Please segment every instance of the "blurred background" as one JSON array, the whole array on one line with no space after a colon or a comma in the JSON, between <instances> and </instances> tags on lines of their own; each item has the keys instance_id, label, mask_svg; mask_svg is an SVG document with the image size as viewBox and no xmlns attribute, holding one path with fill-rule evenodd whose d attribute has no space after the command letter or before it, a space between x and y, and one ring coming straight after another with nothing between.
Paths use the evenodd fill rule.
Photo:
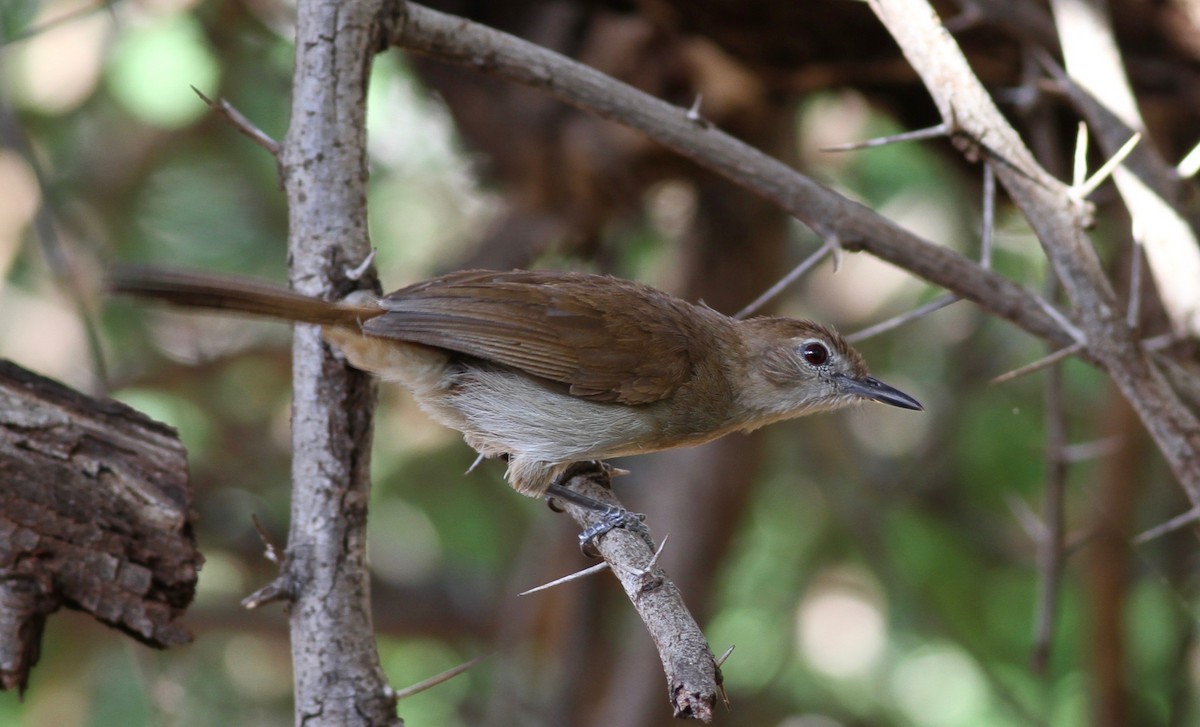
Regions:
<instances>
[{"instance_id":1,"label":"blurred background","mask_svg":"<svg viewBox=\"0 0 1200 727\"><path fill-rule=\"evenodd\" d=\"M1190 507L1106 377L1077 361L997 386L988 379L1045 355L1044 344L962 302L858 344L878 376L922 400L924 414L876 406L790 422L700 448L623 461L617 491L669 543L662 558L718 653L737 646L723 668L731 707L719 707L717 724L829 727L860 725L1187 725L1199 720L1195 533L1187 529L1136 547L1130 537ZM277 324L172 312L103 297L102 271L114 261L170 264L286 280L286 210L273 158L211 113L190 87L227 100L267 134L280 139L288 124L293 6L288 0L4 0L0 19L0 356L92 394L109 394L176 428L189 452L204 567L186 624L196 635L193 645L159 653L72 611L52 616L26 699L0 694L2 725L286 725L292 723L286 617L278 605L247 613L238 601L273 577L251 515L282 545L289 509L289 329ZM370 95L371 230L385 289L462 267L534 267L613 272L734 313L822 244L779 211L627 130L487 77L390 52L377 58ZM613 578L603 575L524 598L516 593L586 566L567 519L508 489L497 461L464 475L475 455L455 433L432 424L402 391L384 386L377 424L370 526L374 611L383 666L399 688L482 654L492 656L467 674L398 705L409 725L654 725L671 723L663 678L648 637ZM832 154L822 148L938 123L932 104L864 4L843 2L463 2L445 7L548 46L686 108L701 94L706 119L934 241L978 256L981 174L943 140ZM1122 44L1155 141L1169 161L1196 143L1200 56L1197 3L1113 1ZM1056 95L1031 84L1021 44L1043 39L1036 23L1017 30L981 17L955 27L978 72L1052 172L1066 170L1076 118ZM941 294L904 272L862 254L824 262L774 302L772 312L822 320L850 333L909 310ZM1047 479L1046 389L1060 375L1068 442L1065 567L1045 658L1034 656L1040 572L1037 557ZM1031 290L1045 290L1046 262L1023 220L1001 203L993 265ZM1102 189L1094 238L1121 291L1129 258L1128 220L1114 195ZM1164 329L1149 299L1146 330Z\"/></svg>"}]
</instances>

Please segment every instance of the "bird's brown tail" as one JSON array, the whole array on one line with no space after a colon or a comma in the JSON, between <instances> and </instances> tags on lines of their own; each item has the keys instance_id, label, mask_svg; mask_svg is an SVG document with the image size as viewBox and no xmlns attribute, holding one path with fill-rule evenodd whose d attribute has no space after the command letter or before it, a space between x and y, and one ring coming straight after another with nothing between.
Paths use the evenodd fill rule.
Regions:
<instances>
[{"instance_id":1,"label":"bird's brown tail","mask_svg":"<svg viewBox=\"0 0 1200 727\"><path fill-rule=\"evenodd\" d=\"M323 325L358 327L361 322L383 313L378 307L332 302L302 295L282 287L251 279L149 267L120 267L113 270L108 279L109 290L113 293L166 302L177 306L218 310Z\"/></svg>"}]
</instances>

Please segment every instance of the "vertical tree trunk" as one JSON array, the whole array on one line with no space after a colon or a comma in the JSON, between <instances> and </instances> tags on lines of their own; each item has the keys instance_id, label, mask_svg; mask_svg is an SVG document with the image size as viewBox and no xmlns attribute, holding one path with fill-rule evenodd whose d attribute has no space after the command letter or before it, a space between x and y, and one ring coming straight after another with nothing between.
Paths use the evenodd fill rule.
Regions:
<instances>
[{"instance_id":1,"label":"vertical tree trunk","mask_svg":"<svg viewBox=\"0 0 1200 727\"><path fill-rule=\"evenodd\" d=\"M371 725L400 723L376 653L369 603L369 582L364 555L370 449L375 388L368 375L350 368L324 344L315 326L297 326L294 338L293 475L292 518L283 577L293 599L290 615L297 725ZM347 273L368 256L365 135L366 95L382 9L380 2L312 0L298 5L292 116L280 161L289 208L289 255L291 284L302 293L329 297L342 295L360 284Z\"/></svg>"}]
</instances>

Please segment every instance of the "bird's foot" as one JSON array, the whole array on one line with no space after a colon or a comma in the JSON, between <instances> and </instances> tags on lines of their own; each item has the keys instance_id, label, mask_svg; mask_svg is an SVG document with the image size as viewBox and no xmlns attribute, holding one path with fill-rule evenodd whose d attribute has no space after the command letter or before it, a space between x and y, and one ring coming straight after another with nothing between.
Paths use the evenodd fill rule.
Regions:
<instances>
[{"instance_id":1,"label":"bird's foot","mask_svg":"<svg viewBox=\"0 0 1200 727\"><path fill-rule=\"evenodd\" d=\"M646 516L640 513L635 513L617 505L608 504L569 489L564 484L587 468L601 467L608 474L613 469L601 462L580 462L573 465L549 486L546 493L548 499L556 498L599 513L601 518L584 529L579 536L580 549L587 557L599 557L595 540L616 528L624 528L632 532L648 536L649 532L644 523Z\"/></svg>"},{"instance_id":2,"label":"bird's foot","mask_svg":"<svg viewBox=\"0 0 1200 727\"><path fill-rule=\"evenodd\" d=\"M636 533L648 535L650 530L644 524L647 515L640 513L635 513L622 507L596 502L604 507L599 520L583 530L578 536L580 550L587 557L599 557L599 553L596 543L596 539L616 528L624 528Z\"/></svg>"}]
</instances>

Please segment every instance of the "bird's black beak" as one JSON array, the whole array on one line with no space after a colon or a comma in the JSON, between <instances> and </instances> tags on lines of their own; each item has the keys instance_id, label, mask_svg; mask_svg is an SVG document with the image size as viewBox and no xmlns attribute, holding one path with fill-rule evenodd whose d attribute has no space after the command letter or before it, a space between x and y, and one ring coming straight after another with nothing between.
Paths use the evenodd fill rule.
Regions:
<instances>
[{"instance_id":1,"label":"bird's black beak","mask_svg":"<svg viewBox=\"0 0 1200 727\"><path fill-rule=\"evenodd\" d=\"M905 393L870 376L858 379L845 376L842 381L842 388L844 392L897 407L912 410L923 411L923 407L917 400Z\"/></svg>"}]
</instances>

